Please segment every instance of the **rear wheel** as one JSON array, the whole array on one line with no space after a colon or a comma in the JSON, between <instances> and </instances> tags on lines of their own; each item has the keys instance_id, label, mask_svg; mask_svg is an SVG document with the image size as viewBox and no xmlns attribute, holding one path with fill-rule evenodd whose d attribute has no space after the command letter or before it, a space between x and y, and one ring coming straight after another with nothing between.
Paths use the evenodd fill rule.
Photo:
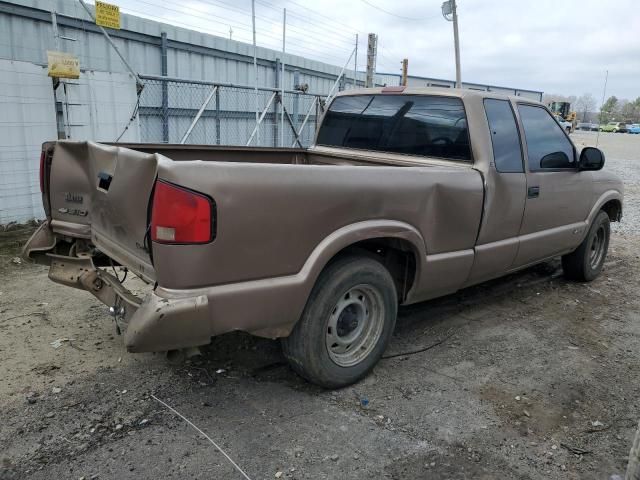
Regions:
<instances>
[{"instance_id":1,"label":"rear wheel","mask_svg":"<svg viewBox=\"0 0 640 480\"><path fill-rule=\"evenodd\" d=\"M375 259L356 256L349 256L336 260L323 271L313 289L301 318L288 338L282 339L283 352L294 370L307 380L326 388L337 388L351 384L362 378L374 367L386 348L394 329L397 312L397 297L394 282L388 270Z\"/></svg>"},{"instance_id":2,"label":"rear wheel","mask_svg":"<svg viewBox=\"0 0 640 480\"><path fill-rule=\"evenodd\" d=\"M585 239L575 251L562 257L562 263L565 276L574 280L586 282L593 280L600 274L606 257L610 238L610 220L608 215L605 211L600 211L594 220Z\"/></svg>"}]
</instances>

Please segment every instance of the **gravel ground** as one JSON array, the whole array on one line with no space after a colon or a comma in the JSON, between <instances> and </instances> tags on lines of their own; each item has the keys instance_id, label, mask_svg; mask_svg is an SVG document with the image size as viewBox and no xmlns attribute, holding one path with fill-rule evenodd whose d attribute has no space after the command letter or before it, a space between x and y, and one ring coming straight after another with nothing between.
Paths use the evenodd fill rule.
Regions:
<instances>
[{"instance_id":1,"label":"gravel ground","mask_svg":"<svg viewBox=\"0 0 640 480\"><path fill-rule=\"evenodd\" d=\"M370 376L354 386L337 391L323 391L299 379L284 363L278 343L237 333L216 338L199 359L172 365L159 354L127 354L103 305L88 294L49 282L45 267L11 262L29 231L0 232L0 437L1 479L98 478L242 478L216 450L194 430L150 396L154 395L179 410L221 445L252 479L419 478L605 479L624 470L640 407L640 317L639 188L640 136L601 134L600 145L607 154L607 167L623 175L627 188L623 224L616 226L603 275L588 285L565 281L555 261L439 299L402 309L389 353L406 352L443 342L423 352L381 361ZM596 134L573 133L577 144L593 144ZM128 287L139 290L141 284L130 278ZM50 343L65 338L58 349Z\"/></svg>"}]
</instances>

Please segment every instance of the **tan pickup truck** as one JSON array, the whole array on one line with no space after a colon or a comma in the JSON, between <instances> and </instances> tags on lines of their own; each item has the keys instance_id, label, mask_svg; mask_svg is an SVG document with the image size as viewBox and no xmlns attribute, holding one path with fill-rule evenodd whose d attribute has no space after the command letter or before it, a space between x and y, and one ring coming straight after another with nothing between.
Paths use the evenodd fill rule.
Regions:
<instances>
[{"instance_id":1,"label":"tan pickup truck","mask_svg":"<svg viewBox=\"0 0 640 480\"><path fill-rule=\"evenodd\" d=\"M348 385L364 376L379 360L393 332L398 306L432 299L560 255L567 278L589 282L601 272L609 244L610 222L621 219L623 191L621 181L603 168L604 156L598 149L586 147L579 152L545 106L525 99L464 90L393 88L347 91L333 100L324 116L313 146L305 150L145 144L109 145L86 142L60 141L43 145L41 183L47 220L25 246L24 256L49 266L52 281L88 291L106 304L124 334L125 345L132 352L173 350L208 344L213 336L237 329L270 338L281 337L284 353L297 373L326 388ZM143 300L126 289L110 267L132 272L154 287Z\"/></svg>"}]
</instances>

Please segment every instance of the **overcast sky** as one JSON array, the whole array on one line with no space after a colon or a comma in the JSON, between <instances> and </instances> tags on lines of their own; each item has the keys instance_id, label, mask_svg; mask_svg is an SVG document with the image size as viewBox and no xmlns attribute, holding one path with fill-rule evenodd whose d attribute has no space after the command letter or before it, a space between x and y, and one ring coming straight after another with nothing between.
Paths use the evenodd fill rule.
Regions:
<instances>
[{"instance_id":1,"label":"overcast sky","mask_svg":"<svg viewBox=\"0 0 640 480\"><path fill-rule=\"evenodd\" d=\"M458 0L463 81L544 91L549 94L578 95L589 92L600 102L606 70L610 71L606 94L629 99L640 97L640 0L605 0ZM452 25L440 15L441 0L256 0L257 41L260 46L282 49L282 8L287 7L287 51L342 66L353 48L355 33L360 33L358 66L364 70L367 32L373 32L379 35L378 72L399 73L401 58L409 57L409 72L414 75L451 79L455 78ZM168 0L115 0L124 11L227 37L231 34L234 40L251 42L251 0L190 0L179 2Z\"/></svg>"}]
</instances>

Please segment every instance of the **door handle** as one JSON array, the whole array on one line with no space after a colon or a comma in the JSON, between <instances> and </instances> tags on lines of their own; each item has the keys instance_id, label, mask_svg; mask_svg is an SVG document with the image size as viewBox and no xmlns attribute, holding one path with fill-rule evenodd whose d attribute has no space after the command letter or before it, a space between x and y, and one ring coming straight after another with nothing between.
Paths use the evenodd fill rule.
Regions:
<instances>
[{"instance_id":1,"label":"door handle","mask_svg":"<svg viewBox=\"0 0 640 480\"><path fill-rule=\"evenodd\" d=\"M533 187L528 187L528 198L538 198L540 193L540 187L538 186L531 186Z\"/></svg>"}]
</instances>

